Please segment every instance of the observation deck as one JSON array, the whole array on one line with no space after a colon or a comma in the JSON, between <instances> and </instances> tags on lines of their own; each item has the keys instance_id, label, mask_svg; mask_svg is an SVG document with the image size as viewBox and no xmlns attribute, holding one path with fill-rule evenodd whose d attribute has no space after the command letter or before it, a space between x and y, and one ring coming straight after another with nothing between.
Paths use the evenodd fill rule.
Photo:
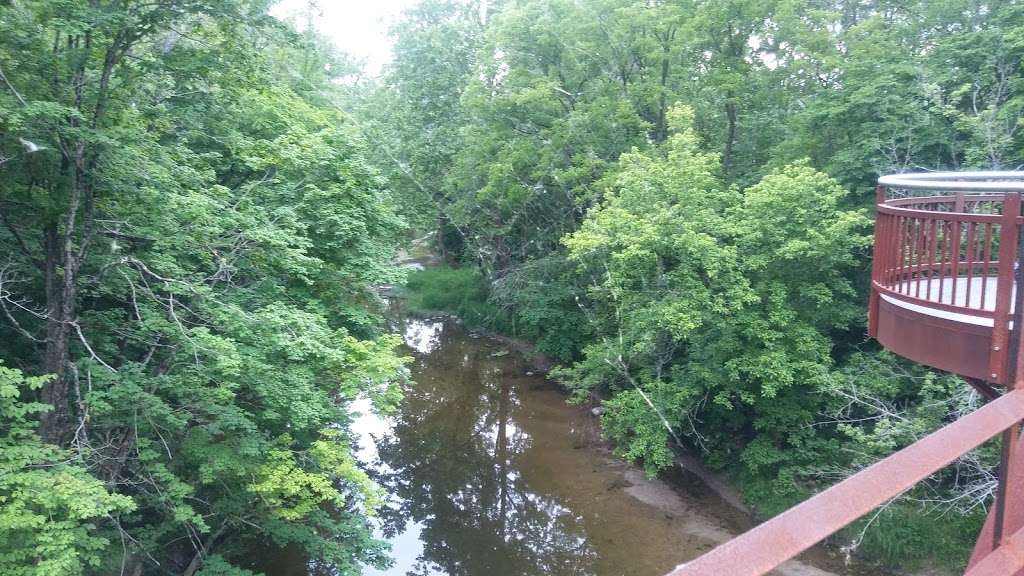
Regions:
<instances>
[{"instance_id":1,"label":"observation deck","mask_svg":"<svg viewBox=\"0 0 1024 576\"><path fill-rule=\"evenodd\" d=\"M894 353L933 367L961 375L987 399L984 405L702 556L675 569L669 576L760 576L842 528L993 437L1001 434L1001 459L996 496L966 568L965 576L1024 576L1024 442L1020 442L1024 406L1024 334L1013 325L1024 326L1024 291L1016 290L1016 283L1024 283L1024 242L1021 194L1024 190L1024 172L961 172L908 174L882 177L878 185L873 269L869 307L869 333Z\"/></svg>"},{"instance_id":2,"label":"observation deck","mask_svg":"<svg viewBox=\"0 0 1024 576\"><path fill-rule=\"evenodd\" d=\"M1024 190L1024 172L942 172L886 176L879 180L869 322L869 334L898 355L981 382L1007 385L1011 358L1008 342L1016 303L1015 274L1017 248L1021 240L1021 194Z\"/></svg>"}]
</instances>

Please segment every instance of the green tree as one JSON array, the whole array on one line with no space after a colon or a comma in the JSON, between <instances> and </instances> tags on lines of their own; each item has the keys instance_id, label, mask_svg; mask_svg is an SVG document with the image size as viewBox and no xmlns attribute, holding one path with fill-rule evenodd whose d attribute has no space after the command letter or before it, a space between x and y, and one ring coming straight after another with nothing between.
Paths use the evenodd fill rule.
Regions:
<instances>
[{"instance_id":1,"label":"green tree","mask_svg":"<svg viewBox=\"0 0 1024 576\"><path fill-rule=\"evenodd\" d=\"M671 435L707 449L722 463L742 461L749 471L759 473L764 465L777 472L784 463L801 458L800 445L811 441L804 425L813 418L819 401L813 393L827 384L832 365L830 333L859 322L860 304L848 278L867 242L865 215L839 209L845 191L826 176L800 163L772 173L744 192L721 184L718 155L700 152L689 108L674 110L677 133L669 138L665 154L626 154L600 208L591 211L579 231L566 238L571 257L592 280L593 318L602 341L585 349L585 359L559 376L583 394L593 389L616 393L603 420L625 455L644 458L651 471L669 463L666 445ZM746 447L735 444L737 436L748 439Z\"/></svg>"},{"instance_id":2,"label":"green tree","mask_svg":"<svg viewBox=\"0 0 1024 576\"><path fill-rule=\"evenodd\" d=\"M4 318L0 356L32 373L56 375L41 382L41 435L82 464L66 488L55 483L54 514L65 514L76 536L51 543L53 558L81 558L84 573L155 572L243 574L233 567L254 544L294 545L343 574L357 574L363 564L387 565L386 546L372 537L366 519L380 494L355 463L347 429L350 401L368 395L383 410L396 400L405 373L396 337L381 335L380 303L373 286L399 278L390 263L404 224L349 118L336 108L336 78L349 72L315 36L299 34L267 15L265 3L55 1L19 2L0 8L0 156L1 244L9 258L0 267L0 300ZM95 508L60 505L94 493ZM23 554L10 561L28 571L34 561ZM103 541L123 543L99 554Z\"/></svg>"},{"instance_id":3,"label":"green tree","mask_svg":"<svg viewBox=\"0 0 1024 576\"><path fill-rule=\"evenodd\" d=\"M380 85L365 88L367 95L356 105L363 130L376 141L372 151L378 165L384 170L401 203L402 213L419 231L436 233L433 243L445 259L458 259L463 242L461 225L451 222L448 212L451 190L448 174L463 144L461 132L466 123L460 100L475 68L485 25L479 1L425 0L404 13L391 31L394 42L392 60Z\"/></svg>"}]
</instances>

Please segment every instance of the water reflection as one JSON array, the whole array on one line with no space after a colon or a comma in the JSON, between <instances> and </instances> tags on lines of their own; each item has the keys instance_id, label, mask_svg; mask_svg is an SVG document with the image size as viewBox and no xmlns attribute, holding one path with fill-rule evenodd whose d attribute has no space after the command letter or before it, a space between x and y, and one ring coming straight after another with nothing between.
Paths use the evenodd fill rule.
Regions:
<instances>
[{"instance_id":1,"label":"water reflection","mask_svg":"<svg viewBox=\"0 0 1024 576\"><path fill-rule=\"evenodd\" d=\"M415 386L408 390L400 412L394 416L387 434L376 435L373 476L391 496L380 516L380 533L391 541L397 564L384 574L426 575L431 574L458 575L591 574L596 552L588 542L582 521L559 498L533 490L527 474L517 468L517 458L532 447L532 438L516 421L521 402L513 385L515 367L509 360L491 355L492 350L477 341L462 337L454 327L442 321L417 321L407 324L406 341L417 355ZM356 430L362 433L361 418Z\"/></svg>"},{"instance_id":2,"label":"water reflection","mask_svg":"<svg viewBox=\"0 0 1024 576\"><path fill-rule=\"evenodd\" d=\"M377 536L389 540L396 565L382 572L367 567L364 573L379 576L657 576L727 538L742 526L722 524L736 512L708 493L677 494L666 484L647 481L637 469L608 456L599 443L596 422L583 410L565 405L565 396L538 376L526 375L529 369L516 354L508 354L495 342L469 336L455 321L408 321L403 325L408 351L415 359L411 384L397 413L383 418L373 414L370 402L358 400L352 430L358 439L359 458L389 495L375 522ZM268 576L317 576L333 574L330 568L311 563L293 546L282 550L258 550L251 566ZM827 576L831 573L803 565L789 574Z\"/></svg>"},{"instance_id":3,"label":"water reflection","mask_svg":"<svg viewBox=\"0 0 1024 576\"><path fill-rule=\"evenodd\" d=\"M428 354L437 349L440 344L440 336L444 326L444 322L439 320L410 320L405 323L403 334L403 338L406 345L414 351L421 354Z\"/></svg>"}]
</instances>

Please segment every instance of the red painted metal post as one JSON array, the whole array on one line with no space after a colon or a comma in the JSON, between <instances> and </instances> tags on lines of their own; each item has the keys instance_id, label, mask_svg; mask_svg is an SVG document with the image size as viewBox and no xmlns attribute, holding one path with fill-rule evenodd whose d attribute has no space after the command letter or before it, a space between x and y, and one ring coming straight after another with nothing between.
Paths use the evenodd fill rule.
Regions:
<instances>
[{"instance_id":1,"label":"red painted metal post","mask_svg":"<svg viewBox=\"0 0 1024 576\"><path fill-rule=\"evenodd\" d=\"M1010 521L1018 516L1017 510L1021 507L1019 491L1013 491L1009 485L1010 478L1017 476L1017 470L1020 466L1020 462L1015 457L1020 434L1019 425L1015 424L1002 433L1002 447L999 483L994 507L995 519L992 539L994 548L1005 544L1004 537L1014 532Z\"/></svg>"},{"instance_id":2,"label":"red painted metal post","mask_svg":"<svg viewBox=\"0 0 1024 576\"><path fill-rule=\"evenodd\" d=\"M880 296L874 282L880 282L885 270L880 269L885 265L880 260L882 232L880 229L886 220L884 215L877 213L877 209L884 204L886 197L886 188L880 184L876 188L876 216L871 281L871 286L869 296L868 325L868 335L877 338L879 302Z\"/></svg>"},{"instance_id":3,"label":"red painted metal post","mask_svg":"<svg viewBox=\"0 0 1024 576\"><path fill-rule=\"evenodd\" d=\"M995 535L996 509L993 506L978 538L968 566L968 574L975 574L974 570L983 560L988 562L987 557L995 551L997 542ZM1009 501L1021 502L1024 498L1024 466L1017 465L1012 467L1009 471L1003 473L1006 480L1007 494L1003 497ZM1024 507L1018 506L1010 506L1004 514L1004 533L1019 533L1024 527ZM1018 463L1024 461L1024 447L1018 442L1011 459ZM1018 575L1024 575L1024 571L1016 572L1000 572L1001 575L1013 574Z\"/></svg>"},{"instance_id":4,"label":"red painted metal post","mask_svg":"<svg viewBox=\"0 0 1024 576\"><path fill-rule=\"evenodd\" d=\"M1024 528L1024 457L1019 446L1020 436L1020 426L1015 424L1002 433L1002 447L998 489L993 508L977 541L969 566L972 567L984 562L987 556L1005 546L1010 546L1010 536ZM1013 328L1009 338L1009 361L1008 390L1023 389L1022 380L1024 376L1024 339L1022 339L1024 323L1024 290L1017 289L1013 298ZM1024 238L1015 220L1019 213L1019 207L1012 210L1004 203L1004 222L1008 211L1015 218L1013 224L1017 250L1012 277L1015 287L1024 286L1024 267L1019 259L1024 258ZM1000 261L1000 277L1009 264Z\"/></svg>"},{"instance_id":5,"label":"red painted metal post","mask_svg":"<svg viewBox=\"0 0 1024 576\"><path fill-rule=\"evenodd\" d=\"M1024 575L1024 530L1020 530L1007 538L1002 546L988 555L981 561L970 566L964 576L1019 576Z\"/></svg>"},{"instance_id":6,"label":"red painted metal post","mask_svg":"<svg viewBox=\"0 0 1024 576\"><path fill-rule=\"evenodd\" d=\"M1008 384L1008 368L1009 320L1010 320L1017 247L1017 219L1020 215L1021 198L1018 192L1010 192L1005 195L1002 218L1000 224L999 245L998 280L996 287L996 301L989 363L990 381L1002 384Z\"/></svg>"},{"instance_id":7,"label":"red painted metal post","mask_svg":"<svg viewBox=\"0 0 1024 576\"><path fill-rule=\"evenodd\" d=\"M994 548L1004 544L1004 537L1016 532L1020 527L1011 525L1010 521L1019 515L1015 511L1023 506L1018 492L1010 490L1009 479L1017 475L1016 470L1021 467L1020 461L1015 457L1020 436L1020 430L1017 424L1003 432L999 485L995 508L995 521L993 535ZM1012 317L1014 326L1010 336L1010 368L1012 372L1008 379L1008 390L1014 390L1021 387L1021 381L1024 376L1024 368L1021 364L1024 358L1021 347L1024 342L1022 338L1022 326L1024 319L1024 290L1019 289L1014 292ZM1013 280L1015 286L1024 286L1024 268L1018 259L1024 256L1024 247L1019 245L1024 239L1019 230L1015 218L1014 228L1017 244L1017 253L1014 261ZM1013 215L1019 216L1019 209Z\"/></svg>"}]
</instances>

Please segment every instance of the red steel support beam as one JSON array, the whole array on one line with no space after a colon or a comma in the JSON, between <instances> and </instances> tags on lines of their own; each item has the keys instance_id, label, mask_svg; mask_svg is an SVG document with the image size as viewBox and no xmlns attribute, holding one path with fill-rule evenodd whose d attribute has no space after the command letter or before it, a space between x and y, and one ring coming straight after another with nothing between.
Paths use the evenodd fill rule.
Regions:
<instances>
[{"instance_id":1,"label":"red steel support beam","mask_svg":"<svg viewBox=\"0 0 1024 576\"><path fill-rule=\"evenodd\" d=\"M1024 530L1021 530L1004 539L1000 547L989 553L979 562L971 566L964 576L1017 576L1024 572Z\"/></svg>"},{"instance_id":2,"label":"red steel support beam","mask_svg":"<svg viewBox=\"0 0 1024 576\"><path fill-rule=\"evenodd\" d=\"M989 555L1008 545L1008 551L1013 552L1013 539L1024 527L1024 450L1020 444L1020 426L1013 426L1003 432L1001 461L997 496L976 544L968 566L969 574L977 566L985 565ZM1008 390L1024 389L1024 330L1024 290L1018 289L1014 292L1013 319L1014 328L1010 333L1009 364L1011 369ZM1017 265L1014 275L1014 283L1016 287L1024 286L1024 255L1024 235L1017 228ZM1005 575L1024 576L1024 567L1018 567L1017 571L1006 571Z\"/></svg>"},{"instance_id":3,"label":"red steel support beam","mask_svg":"<svg viewBox=\"0 0 1024 576\"><path fill-rule=\"evenodd\" d=\"M1001 497L1013 504L1003 512L1006 532L1015 534L1009 538L1002 538L1000 542L996 537L996 524L998 516L999 502L997 501L990 511L976 544L968 566L967 574L975 574L974 569L983 565L992 565L988 558L993 555L1009 542L1013 542L1024 535L1024 507L1019 504L1024 501L1024 466L1019 465L1024 462L1024 445L1018 443L1009 460L1016 464L1010 467L1006 475L1006 489ZM997 573L1001 576L1024 576L1024 566L1016 572L1009 571ZM1024 549L1024 545L1018 545L1019 548Z\"/></svg>"},{"instance_id":4,"label":"red steel support beam","mask_svg":"<svg viewBox=\"0 0 1024 576\"><path fill-rule=\"evenodd\" d=\"M675 569L668 576L760 576L814 545L948 464L956 458L1024 419L1024 389L1016 389L987 404L974 412L931 434L732 540L721 545L704 555Z\"/></svg>"},{"instance_id":5,"label":"red steel support beam","mask_svg":"<svg viewBox=\"0 0 1024 576\"><path fill-rule=\"evenodd\" d=\"M987 382L982 380L962 376L960 377L964 380L983 396L987 402L1000 397L1000 392Z\"/></svg>"},{"instance_id":6,"label":"red steel support beam","mask_svg":"<svg viewBox=\"0 0 1024 576\"><path fill-rule=\"evenodd\" d=\"M995 504L993 543L994 547L1000 546L1004 542L1004 538L1015 531L1008 524L1019 515L1015 510L1020 508L1019 487L1010 486L1010 479L1018 476L1017 470L1022 464L1014 457L1020 437L1019 426L1014 425L1002 433L1001 458L1001 463L999 471L999 481ZM1015 489L1018 497L1013 498Z\"/></svg>"}]
</instances>

